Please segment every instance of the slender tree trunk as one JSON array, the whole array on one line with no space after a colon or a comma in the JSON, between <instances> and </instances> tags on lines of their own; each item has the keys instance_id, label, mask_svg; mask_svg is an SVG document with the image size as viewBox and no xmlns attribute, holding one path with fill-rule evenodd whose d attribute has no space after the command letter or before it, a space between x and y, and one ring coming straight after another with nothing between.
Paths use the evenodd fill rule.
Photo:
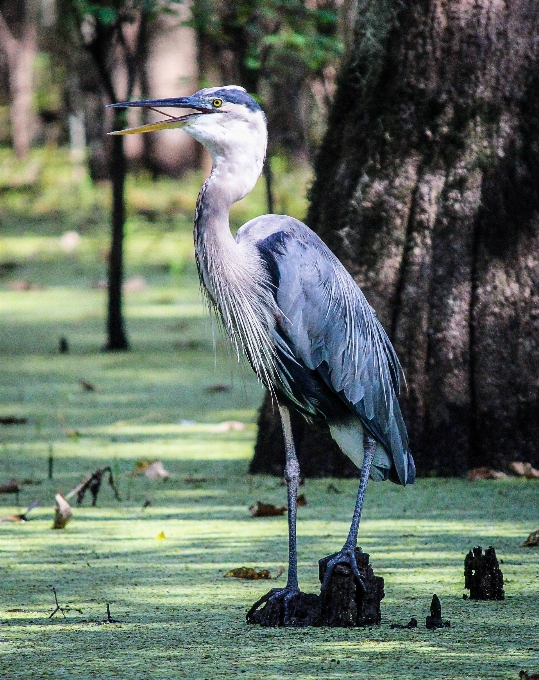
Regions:
<instances>
[{"instance_id":1,"label":"slender tree trunk","mask_svg":"<svg viewBox=\"0 0 539 680\"><path fill-rule=\"evenodd\" d=\"M124 323L123 314L122 286L123 282L123 246L125 215L125 205L124 190L127 167L124 149L124 140L122 136L113 136L112 140L111 161L112 203L111 226L111 246L109 256L108 294L107 323L107 333L108 339L105 349L109 351L119 351L129 349ZM125 122L125 113L121 111L115 115L115 129L120 129Z\"/></svg>"},{"instance_id":2,"label":"slender tree trunk","mask_svg":"<svg viewBox=\"0 0 539 680\"><path fill-rule=\"evenodd\" d=\"M34 89L33 85L34 64L37 52L37 18L36 3L32 0L21 1L21 5L15 9L11 7L12 21L10 26L0 11L0 47L5 53L8 65L10 98L10 117L13 149L19 158L23 158L28 153L36 128L36 120L33 108L33 99Z\"/></svg>"},{"instance_id":3,"label":"slender tree trunk","mask_svg":"<svg viewBox=\"0 0 539 680\"><path fill-rule=\"evenodd\" d=\"M391 336L408 382L401 399L414 455L420 474L454 475L481 464L504 469L512 459L539 463L539 46L539 6L534 0L462 2L458 0L362 0L358 6L356 29L348 63L342 71L326 135L317 160L308 223L322 236L357 280ZM253 462L253 470L264 468L258 462L276 454L264 449ZM312 452L317 450L317 436L310 435Z\"/></svg>"}]
</instances>

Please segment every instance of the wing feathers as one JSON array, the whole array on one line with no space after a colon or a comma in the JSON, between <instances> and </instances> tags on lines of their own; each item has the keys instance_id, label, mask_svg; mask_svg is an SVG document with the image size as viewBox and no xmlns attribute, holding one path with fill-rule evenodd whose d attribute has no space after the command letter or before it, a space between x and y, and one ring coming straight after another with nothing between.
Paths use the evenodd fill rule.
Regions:
<instances>
[{"instance_id":1,"label":"wing feathers","mask_svg":"<svg viewBox=\"0 0 539 680\"><path fill-rule=\"evenodd\" d=\"M399 481L404 484L413 481L413 462L408 450L408 440L397 397L400 386L400 365L393 348L378 319L359 288L338 260L316 235L301 223L289 218L277 229L266 228L268 233L256 243L260 253L273 275L276 301L282 316L278 323L282 341L290 348L290 353L308 369L317 373L327 385L343 401L343 415L354 413L361 421L363 425L383 446L390 455ZM259 221L258 230L266 224Z\"/></svg>"}]
</instances>

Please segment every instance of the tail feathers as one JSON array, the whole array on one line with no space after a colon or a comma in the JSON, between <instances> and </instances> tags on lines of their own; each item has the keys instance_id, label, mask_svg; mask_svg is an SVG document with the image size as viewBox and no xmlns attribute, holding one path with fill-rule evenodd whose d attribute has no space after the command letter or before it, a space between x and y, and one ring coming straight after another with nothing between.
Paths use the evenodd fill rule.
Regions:
<instances>
[{"instance_id":1,"label":"tail feathers","mask_svg":"<svg viewBox=\"0 0 539 680\"><path fill-rule=\"evenodd\" d=\"M414 460L410 451L408 450L406 454L406 460L407 472L406 479L404 482L400 479L396 469L392 466L388 479L394 483L399 484L405 485L414 483L416 478L416 470Z\"/></svg>"}]
</instances>

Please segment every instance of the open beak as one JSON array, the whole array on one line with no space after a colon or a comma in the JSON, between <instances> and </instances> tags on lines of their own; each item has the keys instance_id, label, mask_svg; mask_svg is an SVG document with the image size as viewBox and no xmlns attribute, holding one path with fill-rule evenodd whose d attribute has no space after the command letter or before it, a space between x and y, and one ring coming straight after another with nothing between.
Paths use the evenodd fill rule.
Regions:
<instances>
[{"instance_id":1,"label":"open beak","mask_svg":"<svg viewBox=\"0 0 539 680\"><path fill-rule=\"evenodd\" d=\"M205 105L194 97L186 97L182 98L173 98L167 99L145 100L109 104L107 108L125 108L132 107L147 108L168 117L164 120L127 129L109 132L108 135L121 135L142 133L165 129L180 128L184 126L189 120L202 114L207 114L212 112L211 107ZM176 117L159 110L161 108L181 108L194 109L194 112L182 116Z\"/></svg>"}]
</instances>

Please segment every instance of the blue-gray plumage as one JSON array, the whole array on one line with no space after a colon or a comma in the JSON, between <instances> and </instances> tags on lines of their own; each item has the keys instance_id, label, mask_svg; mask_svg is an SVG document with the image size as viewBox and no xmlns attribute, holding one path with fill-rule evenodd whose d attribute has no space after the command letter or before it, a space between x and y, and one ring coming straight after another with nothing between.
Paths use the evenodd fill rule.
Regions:
<instances>
[{"instance_id":1,"label":"blue-gray plumage","mask_svg":"<svg viewBox=\"0 0 539 680\"><path fill-rule=\"evenodd\" d=\"M273 394L280 410L286 449L285 477L288 484L289 524L289 578L285 589L271 591L252 608L270 599L282 599L285 625L291 600L298 591L295 525L299 469L290 425L289 408L295 408L306 416L324 416L338 445L361 469L360 484L350 532L342 550L328 564L322 590L323 595L334 567L340 562L349 562L358 582L362 584L355 557L358 530L368 478L379 480L390 479L404 485L414 481L415 470L399 405L400 367L397 356L373 309L345 268L315 233L299 221L284 215L264 215L248 222L232 238L228 218L230 206L249 192L261 174L267 143L266 120L258 104L240 87L205 88L190 97L122 103L116 106L172 107L193 109L193 113L112 134L127 134L179 126L205 145L212 155L212 170L198 197L194 229L196 259L203 290L239 354L243 351L259 378Z\"/></svg>"}]
</instances>

